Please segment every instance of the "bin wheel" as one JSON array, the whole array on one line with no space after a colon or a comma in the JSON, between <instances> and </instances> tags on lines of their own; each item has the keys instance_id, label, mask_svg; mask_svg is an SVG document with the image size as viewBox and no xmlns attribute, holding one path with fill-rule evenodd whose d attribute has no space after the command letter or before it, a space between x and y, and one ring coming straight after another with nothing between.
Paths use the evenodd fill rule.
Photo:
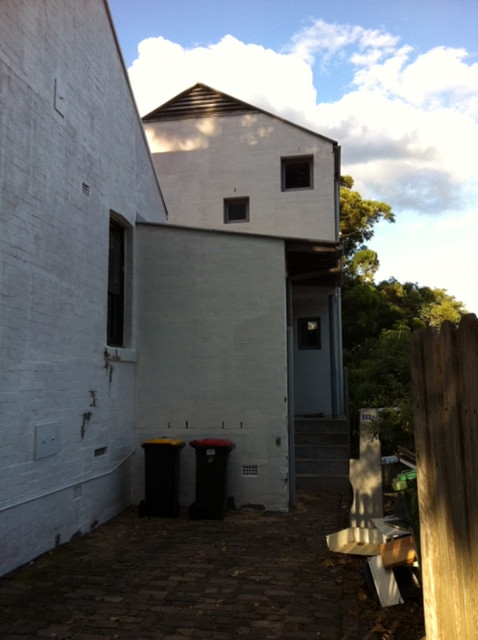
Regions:
<instances>
[{"instance_id":1,"label":"bin wheel","mask_svg":"<svg viewBox=\"0 0 478 640\"><path fill-rule=\"evenodd\" d=\"M196 503L194 503L190 505L188 510L189 516L192 519L201 519L201 510Z\"/></svg>"}]
</instances>

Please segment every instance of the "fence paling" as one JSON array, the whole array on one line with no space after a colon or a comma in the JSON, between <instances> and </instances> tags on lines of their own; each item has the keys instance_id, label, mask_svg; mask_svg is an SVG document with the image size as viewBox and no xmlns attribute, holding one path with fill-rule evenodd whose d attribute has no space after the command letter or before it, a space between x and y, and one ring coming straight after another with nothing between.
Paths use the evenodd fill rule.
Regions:
<instances>
[{"instance_id":1,"label":"fence paling","mask_svg":"<svg viewBox=\"0 0 478 640\"><path fill-rule=\"evenodd\" d=\"M421 563L427 636L436 640L448 640L452 638L473 638L478 626L477 604L478 588L478 547L474 549L473 538L478 539L478 405L478 322L475 316L465 316L457 330L451 323L444 323L440 332L429 329L415 333L412 344L412 376L413 384L422 556Z\"/></svg>"}]
</instances>

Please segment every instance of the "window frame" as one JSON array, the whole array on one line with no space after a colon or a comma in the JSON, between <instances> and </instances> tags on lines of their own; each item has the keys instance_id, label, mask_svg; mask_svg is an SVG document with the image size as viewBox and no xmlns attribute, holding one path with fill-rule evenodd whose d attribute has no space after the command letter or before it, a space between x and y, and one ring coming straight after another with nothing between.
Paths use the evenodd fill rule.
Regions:
<instances>
[{"instance_id":1,"label":"window frame","mask_svg":"<svg viewBox=\"0 0 478 640\"><path fill-rule=\"evenodd\" d=\"M105 337L106 346L118 349L127 349L132 345L133 328L132 304L133 298L133 227L124 217L110 209L108 241L107 293ZM110 276L111 253L110 242L111 231L112 227L119 231L122 238L119 257L118 273L121 276L117 291L112 291ZM111 294L117 295L116 313L120 313L119 319L112 316L111 299ZM112 325L115 321L117 323L114 332Z\"/></svg>"},{"instance_id":2,"label":"window frame","mask_svg":"<svg viewBox=\"0 0 478 640\"><path fill-rule=\"evenodd\" d=\"M250 218L250 200L248 196L238 197L224 198L223 203L223 208L224 224L245 223L249 222ZM238 219L231 219L229 215L229 205L245 204L245 217Z\"/></svg>"},{"instance_id":3,"label":"window frame","mask_svg":"<svg viewBox=\"0 0 478 640\"><path fill-rule=\"evenodd\" d=\"M107 330L106 341L109 346L124 347L124 321L125 299L125 228L115 217L111 216L109 222L108 269L107 316Z\"/></svg>"},{"instance_id":4,"label":"window frame","mask_svg":"<svg viewBox=\"0 0 478 640\"><path fill-rule=\"evenodd\" d=\"M310 154L305 155L281 157L281 189L283 192L296 191L310 190L314 189L314 156ZM304 186L287 186L287 169L296 165L301 165L307 163L309 171L309 184Z\"/></svg>"},{"instance_id":5,"label":"window frame","mask_svg":"<svg viewBox=\"0 0 478 640\"><path fill-rule=\"evenodd\" d=\"M297 318L297 344L299 350L322 350L322 339L321 320L319 316ZM317 336L315 340L315 344L312 344L309 339L310 335L307 328L307 324L312 322L316 323Z\"/></svg>"}]
</instances>

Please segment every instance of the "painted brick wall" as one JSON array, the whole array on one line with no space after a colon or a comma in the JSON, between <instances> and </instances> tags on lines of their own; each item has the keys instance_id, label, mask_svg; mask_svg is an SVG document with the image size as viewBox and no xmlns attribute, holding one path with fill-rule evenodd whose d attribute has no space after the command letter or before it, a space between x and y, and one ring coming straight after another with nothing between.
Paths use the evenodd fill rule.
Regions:
<instances>
[{"instance_id":1,"label":"painted brick wall","mask_svg":"<svg viewBox=\"0 0 478 640\"><path fill-rule=\"evenodd\" d=\"M109 212L112 209L133 225L137 216L156 222L165 221L164 207L103 1L99 0L4 0L1 7L0 36L1 93L0 98L0 174L1 178L0 223L0 360L0 544L1 548L0 573L10 570L80 531L84 532L111 516L130 501L129 476L133 443L135 352L133 317L129 349L105 360ZM39 446L48 447L44 457Z\"/></svg>"},{"instance_id":2,"label":"painted brick wall","mask_svg":"<svg viewBox=\"0 0 478 640\"><path fill-rule=\"evenodd\" d=\"M228 224L229 229L241 232L335 242L337 238L335 208L333 144L317 135L265 114L258 113L243 115L146 123L145 129L172 223L204 228L223 229L223 198L250 197L250 219L248 223ZM313 189L281 191L281 157L312 155L314 159ZM182 177L186 175L190 178L186 182Z\"/></svg>"},{"instance_id":3,"label":"painted brick wall","mask_svg":"<svg viewBox=\"0 0 478 640\"><path fill-rule=\"evenodd\" d=\"M231 439L237 445L230 456L229 493L237 505L260 504L270 509L286 510L288 506L288 470L284 246L281 240L229 234L140 225L137 230L138 310L139 317L136 439L137 447L134 499L137 503L144 495L142 441L152 437L179 437L188 442L194 438L215 437ZM195 451L187 445L182 452L180 502L186 507L194 501ZM257 466L257 476L243 476L243 466Z\"/></svg>"}]
</instances>

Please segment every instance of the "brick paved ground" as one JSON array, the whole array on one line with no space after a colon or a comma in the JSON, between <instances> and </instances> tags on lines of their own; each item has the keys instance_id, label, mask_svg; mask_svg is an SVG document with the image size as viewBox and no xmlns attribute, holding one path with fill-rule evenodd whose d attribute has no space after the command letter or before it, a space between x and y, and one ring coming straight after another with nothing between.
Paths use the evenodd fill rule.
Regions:
<instances>
[{"instance_id":1,"label":"brick paved ground","mask_svg":"<svg viewBox=\"0 0 478 640\"><path fill-rule=\"evenodd\" d=\"M189 520L185 511L176 519L140 518L132 508L86 537L69 543L0 579L0 637L4 640L25 640L52 638L79 640L179 640L206 638L212 640L265 640L269 639L368 640L395 638L385 614L371 599L363 579L364 559L328 552L324 536L347 525L348 510L343 508L337 494L331 493L325 498L309 495L300 497L297 509L288 514L234 511L221 521ZM417 638L409 629L410 640Z\"/></svg>"}]
</instances>

